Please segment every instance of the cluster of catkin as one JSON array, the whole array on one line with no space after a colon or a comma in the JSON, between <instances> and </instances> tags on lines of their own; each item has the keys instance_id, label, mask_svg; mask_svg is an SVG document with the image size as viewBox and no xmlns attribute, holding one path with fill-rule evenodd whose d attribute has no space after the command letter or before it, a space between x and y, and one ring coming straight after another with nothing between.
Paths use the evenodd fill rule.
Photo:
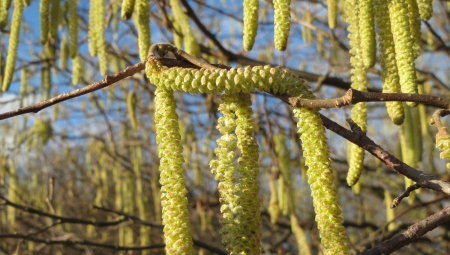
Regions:
<instances>
[{"instance_id":1,"label":"cluster of catkin","mask_svg":"<svg viewBox=\"0 0 450 255\"><path fill-rule=\"evenodd\" d=\"M311 99L315 98L304 81L284 70L277 67L261 66L242 68L233 68L229 70L217 69L207 69L169 68L162 65L156 57L150 57L146 64L146 72L150 82L158 87L157 91L180 91L192 93L223 93L223 101L219 109L223 115L219 120L218 129L222 135L215 150L217 158L211 162L212 171L219 183L218 188L221 195L222 229L223 242L231 254L260 254L259 239L260 233L258 192L258 159L258 150L253 129L249 93L256 90ZM308 171L308 181L311 187L315 211L323 246L326 254L349 254L342 214L338 202L334 176L330 167L329 148L326 141L325 132L318 110L314 109L299 108L292 111L297 120ZM158 133L158 141L166 142L175 137L178 130L174 127L167 138ZM181 185L181 181L175 183L175 178L171 178L171 183L165 181L162 174L163 193L168 191L166 185ZM163 203L163 210L173 217L181 212L181 205L177 205L176 213L169 213L169 208L164 209ZM183 201L184 193L178 192L169 197ZM236 148L240 151L238 166L234 164ZM169 120L156 124L168 129ZM175 160L168 160L167 163L180 164L182 158ZM190 223L172 219L185 227ZM172 114L171 124L177 122L176 115ZM167 166L160 171L168 171L176 168ZM162 160L170 154L159 153ZM171 220L167 219L164 224L170 225ZM163 105L174 105L166 103L160 106L162 111ZM168 229L165 233L171 235ZM165 119L169 116L166 112ZM236 176L240 176L237 181Z\"/></svg>"}]
</instances>

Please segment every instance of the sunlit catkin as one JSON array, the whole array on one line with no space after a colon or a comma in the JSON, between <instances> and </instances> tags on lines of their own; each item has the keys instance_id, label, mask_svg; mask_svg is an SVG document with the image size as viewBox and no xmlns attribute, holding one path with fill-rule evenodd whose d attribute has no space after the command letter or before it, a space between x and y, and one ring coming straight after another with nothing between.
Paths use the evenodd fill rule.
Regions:
<instances>
[{"instance_id":1,"label":"sunlit catkin","mask_svg":"<svg viewBox=\"0 0 450 255\"><path fill-rule=\"evenodd\" d=\"M291 230L294 234L295 238L296 239L299 251L298 255L310 255L311 253L308 240L307 239L305 233L303 229L299 224L297 217L296 217L292 212L290 216L291 224Z\"/></svg>"},{"instance_id":2,"label":"sunlit catkin","mask_svg":"<svg viewBox=\"0 0 450 255\"><path fill-rule=\"evenodd\" d=\"M49 30L49 22L50 4L51 0L41 0L40 3L39 13L40 17L40 41L43 46L46 42L47 42Z\"/></svg>"},{"instance_id":3,"label":"sunlit catkin","mask_svg":"<svg viewBox=\"0 0 450 255\"><path fill-rule=\"evenodd\" d=\"M421 22L418 8L417 1L415 0L406 0L406 1L408 8L408 15L411 34L413 41L413 48L414 58L418 57L420 53L421 37Z\"/></svg>"},{"instance_id":4,"label":"sunlit catkin","mask_svg":"<svg viewBox=\"0 0 450 255\"><path fill-rule=\"evenodd\" d=\"M176 105L173 92L159 87L155 90L155 108L156 140L158 146L158 154L160 158L160 175L162 213L164 228L164 234L167 254L194 254L192 239L192 235L189 220L188 201L186 195L187 191L184 184L185 180L184 175L181 139L179 130L178 117L176 110Z\"/></svg>"},{"instance_id":5,"label":"sunlit catkin","mask_svg":"<svg viewBox=\"0 0 450 255\"><path fill-rule=\"evenodd\" d=\"M334 29L336 27L337 23L337 9L338 11L337 2L339 1L335 0L327 0L328 10L328 22L330 29Z\"/></svg>"},{"instance_id":6,"label":"sunlit catkin","mask_svg":"<svg viewBox=\"0 0 450 255\"><path fill-rule=\"evenodd\" d=\"M395 49L393 36L391 30L391 26L390 19L385 16L384 14L388 13L388 8L387 1L383 0L375 0L375 17L378 29L380 58L382 73L382 87L384 93L400 93L400 88L398 71L395 56ZM401 125L404 120L404 113L403 104L400 102L386 102L386 106L388 114L394 124Z\"/></svg>"},{"instance_id":7,"label":"sunlit catkin","mask_svg":"<svg viewBox=\"0 0 450 255\"><path fill-rule=\"evenodd\" d=\"M96 46L98 55L99 63L99 70L101 75L106 75L106 74L108 70L108 64L106 47L105 34L105 0L94 0L98 2L96 6L98 9L96 12L96 21L97 23L95 24L96 28L95 30L96 32Z\"/></svg>"},{"instance_id":8,"label":"sunlit catkin","mask_svg":"<svg viewBox=\"0 0 450 255\"><path fill-rule=\"evenodd\" d=\"M0 2L0 28L4 28L7 25L8 21L8 9L10 8L11 0L4 0Z\"/></svg>"},{"instance_id":9,"label":"sunlit catkin","mask_svg":"<svg viewBox=\"0 0 450 255\"><path fill-rule=\"evenodd\" d=\"M13 77L16 58L17 50L19 43L19 38L22 18L22 14L24 9L24 5L23 0L14 0L14 7L11 25L11 30L6 62L5 69L2 86L2 91L6 91L8 90Z\"/></svg>"},{"instance_id":10,"label":"sunlit catkin","mask_svg":"<svg viewBox=\"0 0 450 255\"><path fill-rule=\"evenodd\" d=\"M73 85L77 85L79 82L79 81L81 74L81 68L80 57L77 53L76 55L72 60L72 80L71 80Z\"/></svg>"},{"instance_id":11,"label":"sunlit catkin","mask_svg":"<svg viewBox=\"0 0 450 255\"><path fill-rule=\"evenodd\" d=\"M395 44L396 59L398 68L401 88L401 93L408 93L417 94L416 71L414 62L413 39L411 35L409 21L407 13L408 7L405 0L393 0L388 4L391 23L392 32ZM414 102L408 102L407 105L411 106L415 106L418 104Z\"/></svg>"},{"instance_id":12,"label":"sunlit catkin","mask_svg":"<svg viewBox=\"0 0 450 255\"><path fill-rule=\"evenodd\" d=\"M259 0L244 0L243 4L244 8L243 13L244 11L244 29L243 34L244 32L243 43L244 48L247 52L251 50L255 41L256 33L257 35L258 23L258 18Z\"/></svg>"},{"instance_id":13,"label":"sunlit catkin","mask_svg":"<svg viewBox=\"0 0 450 255\"><path fill-rule=\"evenodd\" d=\"M99 35L96 33L98 33L97 29L99 20L100 13L99 6L102 1L103 3L103 0L90 0L89 17L88 43L89 51L89 52L91 56L96 56L97 54L97 39Z\"/></svg>"},{"instance_id":14,"label":"sunlit catkin","mask_svg":"<svg viewBox=\"0 0 450 255\"><path fill-rule=\"evenodd\" d=\"M218 109L223 114L218 120L217 128L221 135L221 136L217 141L217 146L215 152L217 159L210 162L211 171L219 182L218 186L218 190L220 194L220 200L221 206L220 210L222 214L221 222L222 226L220 233L222 236L222 242L230 253L234 246L234 241L233 231L236 227L236 223L234 220L234 211L238 206L238 197L235 192L235 186L236 178L235 176L238 171L234 163L236 146L237 146L237 138L234 132L236 125L236 95L232 95L222 94L222 102Z\"/></svg>"},{"instance_id":15,"label":"sunlit catkin","mask_svg":"<svg viewBox=\"0 0 450 255\"><path fill-rule=\"evenodd\" d=\"M127 20L131 18L134 8L135 4L135 0L123 0L122 3L122 7L121 16L123 20Z\"/></svg>"},{"instance_id":16,"label":"sunlit catkin","mask_svg":"<svg viewBox=\"0 0 450 255\"><path fill-rule=\"evenodd\" d=\"M186 51L188 53L195 57L200 57L200 48L196 39L191 29L187 15L185 14L181 8L179 0L170 0L170 4L172 8L172 12L181 30Z\"/></svg>"},{"instance_id":17,"label":"sunlit catkin","mask_svg":"<svg viewBox=\"0 0 450 255\"><path fill-rule=\"evenodd\" d=\"M301 137L303 148L303 153L307 167L308 183L310 184L316 218L321 239L325 254L350 254L347 242L347 238L343 224L342 212L338 204L337 191L334 181L335 178L330 167L329 147L326 140L325 131L317 109L298 108L293 110L294 115L298 120L298 126Z\"/></svg>"},{"instance_id":18,"label":"sunlit catkin","mask_svg":"<svg viewBox=\"0 0 450 255\"><path fill-rule=\"evenodd\" d=\"M61 23L59 22L60 16L60 11L61 13L60 6L60 0L52 0L51 4L50 21L50 34L52 41L56 41L57 37L57 33L58 25Z\"/></svg>"},{"instance_id":19,"label":"sunlit catkin","mask_svg":"<svg viewBox=\"0 0 450 255\"><path fill-rule=\"evenodd\" d=\"M137 100L136 95L134 91L129 91L127 97L127 105L128 115L130 119L131 124L134 130L135 129L136 129L138 125L137 123L136 112Z\"/></svg>"},{"instance_id":20,"label":"sunlit catkin","mask_svg":"<svg viewBox=\"0 0 450 255\"><path fill-rule=\"evenodd\" d=\"M69 43L69 50L70 58L74 59L78 53L78 14L77 12L78 0L68 0L68 19Z\"/></svg>"},{"instance_id":21,"label":"sunlit catkin","mask_svg":"<svg viewBox=\"0 0 450 255\"><path fill-rule=\"evenodd\" d=\"M148 0L137 0L136 6L137 16L134 20L136 26L138 30L138 38L139 52L140 60L143 61L147 58L148 50L150 46L150 9Z\"/></svg>"},{"instance_id":22,"label":"sunlit catkin","mask_svg":"<svg viewBox=\"0 0 450 255\"><path fill-rule=\"evenodd\" d=\"M233 229L234 235L234 239L238 241L237 245L233 248L236 254L253 254L258 255L261 253L260 242L261 233L260 216L259 182L258 179L259 172L258 159L258 145L254 133L250 94L246 93L241 93L237 96L236 125L237 146L240 151L240 156L238 159L240 176L239 182L236 186L236 191L239 195L239 206L235 209L237 228Z\"/></svg>"},{"instance_id":23,"label":"sunlit catkin","mask_svg":"<svg viewBox=\"0 0 450 255\"><path fill-rule=\"evenodd\" d=\"M433 0L417 0L418 7L421 19L425 21L429 20L431 18L433 11Z\"/></svg>"},{"instance_id":24,"label":"sunlit catkin","mask_svg":"<svg viewBox=\"0 0 450 255\"><path fill-rule=\"evenodd\" d=\"M375 64L376 56L375 26L374 25L373 0L362 0L358 1L359 5L359 29L361 53L363 62L365 67L368 68L372 67Z\"/></svg>"},{"instance_id":25,"label":"sunlit catkin","mask_svg":"<svg viewBox=\"0 0 450 255\"><path fill-rule=\"evenodd\" d=\"M273 0L274 8L274 21L275 25L274 34L274 40L276 49L282 51L286 50L290 29L290 6L291 0Z\"/></svg>"},{"instance_id":26,"label":"sunlit catkin","mask_svg":"<svg viewBox=\"0 0 450 255\"><path fill-rule=\"evenodd\" d=\"M367 85L366 68L363 59L361 38L358 20L359 20L360 12L359 7L354 0L348 0L346 7L346 18L350 25L347 29L348 31L349 43L351 47L350 52L352 55L350 61L352 67L351 74L352 72L351 82L352 80L351 88L363 91L367 91ZM364 156L364 149L352 143L349 143L349 151L348 155L349 167L349 171L347 177L347 182L350 186L355 184L358 180L363 168ZM352 111L351 117L358 126L360 127L362 132L366 132L367 114L367 107L366 103L358 103L352 108L351 113Z\"/></svg>"}]
</instances>

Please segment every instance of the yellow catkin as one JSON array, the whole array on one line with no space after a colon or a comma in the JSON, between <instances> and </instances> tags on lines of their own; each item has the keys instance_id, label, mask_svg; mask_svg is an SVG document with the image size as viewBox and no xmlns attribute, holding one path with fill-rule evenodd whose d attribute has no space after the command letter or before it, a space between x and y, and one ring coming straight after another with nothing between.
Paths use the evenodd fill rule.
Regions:
<instances>
[{"instance_id":1,"label":"yellow catkin","mask_svg":"<svg viewBox=\"0 0 450 255\"><path fill-rule=\"evenodd\" d=\"M135 20L135 24L138 30L138 38L139 52L140 60L143 61L147 58L148 50L150 46L150 9L148 0L137 0L136 6L137 16Z\"/></svg>"},{"instance_id":2,"label":"yellow catkin","mask_svg":"<svg viewBox=\"0 0 450 255\"><path fill-rule=\"evenodd\" d=\"M374 63L375 65L376 55L375 26L374 25L373 0L361 0L363 1L358 1L359 5L359 15L358 13L359 21L359 27L360 43L362 59L365 67L368 68L373 67Z\"/></svg>"},{"instance_id":3,"label":"yellow catkin","mask_svg":"<svg viewBox=\"0 0 450 255\"><path fill-rule=\"evenodd\" d=\"M9 9L11 4L11 0L4 0L0 2L0 28L4 28L7 25L8 21L8 9Z\"/></svg>"},{"instance_id":4,"label":"yellow catkin","mask_svg":"<svg viewBox=\"0 0 450 255\"><path fill-rule=\"evenodd\" d=\"M179 0L170 0L170 4L172 8L172 12L174 16L175 19L180 27L186 51L188 53L197 58L201 57L200 56L200 48L196 39L191 29L187 15L185 14L181 8Z\"/></svg>"},{"instance_id":5,"label":"yellow catkin","mask_svg":"<svg viewBox=\"0 0 450 255\"><path fill-rule=\"evenodd\" d=\"M192 240L192 234L189 221L188 201L186 195L187 191L184 183L185 181L183 165L182 148L180 141L181 139L179 131L178 116L176 112L176 103L173 95L173 91L166 90L158 87L155 92L155 109L156 139L159 146L158 153L160 160L160 171L161 197L163 223L164 227L164 234L167 254L194 254L194 250Z\"/></svg>"},{"instance_id":6,"label":"yellow catkin","mask_svg":"<svg viewBox=\"0 0 450 255\"><path fill-rule=\"evenodd\" d=\"M173 34L174 40L173 38L174 44L177 48L182 48L182 42L181 29L177 21L172 17L170 17L170 19L174 28Z\"/></svg>"},{"instance_id":7,"label":"yellow catkin","mask_svg":"<svg viewBox=\"0 0 450 255\"><path fill-rule=\"evenodd\" d=\"M13 77L16 58L17 50L19 43L19 38L22 19L22 14L24 9L24 5L23 0L14 0L14 7L11 26L11 30L6 62L4 75L2 83L2 91L7 91L9 88Z\"/></svg>"},{"instance_id":8,"label":"yellow catkin","mask_svg":"<svg viewBox=\"0 0 450 255\"><path fill-rule=\"evenodd\" d=\"M243 22L244 20L244 32L243 43L244 49L249 52L252 48L255 41L256 33L257 35L258 23L258 18L259 0L244 0L243 2L244 10L243 8L244 17Z\"/></svg>"},{"instance_id":9,"label":"yellow catkin","mask_svg":"<svg viewBox=\"0 0 450 255\"><path fill-rule=\"evenodd\" d=\"M400 93L400 88L398 71L395 56L395 49L393 36L391 30L391 26L390 19L385 16L388 11L387 1L383 0L375 0L375 17L378 29L380 52L380 59L382 71L382 87L384 93ZM403 104L400 102L386 102L386 106L388 114L394 124L401 125L404 120L404 113Z\"/></svg>"},{"instance_id":10,"label":"yellow catkin","mask_svg":"<svg viewBox=\"0 0 450 255\"><path fill-rule=\"evenodd\" d=\"M137 129L138 125L136 116L136 112L137 100L136 95L134 91L129 91L127 97L127 105L128 115L130 119L131 124L133 128L133 129Z\"/></svg>"},{"instance_id":11,"label":"yellow catkin","mask_svg":"<svg viewBox=\"0 0 450 255\"><path fill-rule=\"evenodd\" d=\"M319 54L323 59L324 56L324 37L322 33L319 33L317 36L317 50Z\"/></svg>"},{"instance_id":12,"label":"yellow catkin","mask_svg":"<svg viewBox=\"0 0 450 255\"><path fill-rule=\"evenodd\" d=\"M290 162L289 151L287 148L285 135L282 130L274 136L275 151L277 155L279 165L279 169L281 174L278 179L279 186L279 190L278 195L279 193L280 208L282 211L283 215L288 215L290 210L289 201L289 195L292 194L292 175L290 167Z\"/></svg>"},{"instance_id":13,"label":"yellow catkin","mask_svg":"<svg viewBox=\"0 0 450 255\"><path fill-rule=\"evenodd\" d=\"M77 85L79 82L79 81L81 74L81 68L80 57L78 54L73 58L72 63L72 83L73 85Z\"/></svg>"},{"instance_id":14,"label":"yellow catkin","mask_svg":"<svg viewBox=\"0 0 450 255\"><path fill-rule=\"evenodd\" d=\"M290 215L291 225L291 229L295 236L299 250L299 255L311 255L311 253L308 240L307 239L304 231L302 227L300 226L296 216L293 214Z\"/></svg>"},{"instance_id":15,"label":"yellow catkin","mask_svg":"<svg viewBox=\"0 0 450 255\"><path fill-rule=\"evenodd\" d=\"M39 11L40 17L40 41L43 46L46 42L47 42L49 30L49 19L50 5L50 1L52 0L41 0L40 3L40 7Z\"/></svg>"},{"instance_id":16,"label":"yellow catkin","mask_svg":"<svg viewBox=\"0 0 450 255\"><path fill-rule=\"evenodd\" d=\"M364 64L361 47L361 40L358 20L360 20L360 11L356 1L352 0L346 1L347 20L350 24L348 28L349 36L349 43L351 47L350 52L352 55L350 60L352 67L351 71L352 75L351 79L352 81L351 87L361 91L367 91L367 85L366 68ZM349 143L349 152L348 154L349 170L347 177L347 183L351 186L355 184L359 179L359 177L363 169L364 155L364 149L352 143ZM367 107L366 103L358 103L352 108L351 113L352 111L351 117L363 132L366 132L367 114Z\"/></svg>"},{"instance_id":17,"label":"yellow catkin","mask_svg":"<svg viewBox=\"0 0 450 255\"><path fill-rule=\"evenodd\" d=\"M328 22L330 29L334 29L336 27L337 23L337 11L338 9L337 4L337 0L327 0L328 10Z\"/></svg>"},{"instance_id":18,"label":"yellow catkin","mask_svg":"<svg viewBox=\"0 0 450 255\"><path fill-rule=\"evenodd\" d=\"M69 48L67 36L64 32L63 38L61 42L60 55L60 68L63 70L67 70L67 63L69 52Z\"/></svg>"},{"instance_id":19,"label":"yellow catkin","mask_svg":"<svg viewBox=\"0 0 450 255\"><path fill-rule=\"evenodd\" d=\"M329 148L326 140L325 131L317 109L298 108L293 110L294 115L298 120L298 126L301 137L303 148L303 154L305 158L305 163L308 167L307 173L313 199L313 203L316 214L316 219L321 239L321 242L324 248L325 254L350 254L343 222L342 212L339 206L337 195L337 189L334 183L335 178L330 167Z\"/></svg>"},{"instance_id":20,"label":"yellow catkin","mask_svg":"<svg viewBox=\"0 0 450 255\"><path fill-rule=\"evenodd\" d=\"M135 0L123 0L122 3L122 7L121 16L123 20L127 20L130 19L134 10L135 2Z\"/></svg>"},{"instance_id":21,"label":"yellow catkin","mask_svg":"<svg viewBox=\"0 0 450 255\"><path fill-rule=\"evenodd\" d=\"M50 68L51 68L50 64L47 62L45 62L42 67L41 70L41 80L40 91L41 101L44 100L48 99L50 97L51 85L51 72Z\"/></svg>"},{"instance_id":22,"label":"yellow catkin","mask_svg":"<svg viewBox=\"0 0 450 255\"><path fill-rule=\"evenodd\" d=\"M240 151L240 157L238 158L240 177L235 189L239 195L239 206L235 209L237 228L233 229L233 235L238 244L233 247L235 254L252 254L257 255L261 254L260 239L261 235L259 187L259 183L258 179L259 171L258 161L259 157L258 152L258 145L254 134L250 93L241 93L237 96L236 121L236 128L235 132L237 137L237 147Z\"/></svg>"},{"instance_id":23,"label":"yellow catkin","mask_svg":"<svg viewBox=\"0 0 450 255\"><path fill-rule=\"evenodd\" d=\"M409 21L407 13L408 11L408 7L405 0L393 0L388 3L391 24L392 32L395 44L396 59L398 68L401 88L401 93L408 93L417 94L416 72L414 63L413 40L411 34ZM415 106L418 104L414 102L408 102L407 105L411 106Z\"/></svg>"},{"instance_id":24,"label":"yellow catkin","mask_svg":"<svg viewBox=\"0 0 450 255\"><path fill-rule=\"evenodd\" d=\"M27 89L27 80L28 80L27 76L28 72L25 66L21 71L21 81L19 97L20 99L20 108L24 107L23 106L23 102L25 95L26 97Z\"/></svg>"},{"instance_id":25,"label":"yellow catkin","mask_svg":"<svg viewBox=\"0 0 450 255\"><path fill-rule=\"evenodd\" d=\"M9 180L7 191L8 199L12 202L17 202L19 188L17 180L17 175L16 168L11 159L10 161L8 174ZM7 224L12 231L16 228L16 218L15 207L11 206L7 206L6 210L7 218Z\"/></svg>"},{"instance_id":26,"label":"yellow catkin","mask_svg":"<svg viewBox=\"0 0 450 255\"><path fill-rule=\"evenodd\" d=\"M270 220L272 224L276 224L277 220L278 220L280 215L281 215L281 211L279 205L278 195L277 188L275 181L273 177L269 176L270 194L269 206L268 211L270 216Z\"/></svg>"},{"instance_id":27,"label":"yellow catkin","mask_svg":"<svg viewBox=\"0 0 450 255\"><path fill-rule=\"evenodd\" d=\"M60 11L61 13L60 6L60 0L52 0L51 4L50 21L50 35L53 42L56 41L57 37L57 33L58 25L61 23L59 22L60 16Z\"/></svg>"},{"instance_id":28,"label":"yellow catkin","mask_svg":"<svg viewBox=\"0 0 450 255\"><path fill-rule=\"evenodd\" d=\"M290 30L290 6L291 0L273 0L274 8L274 21L275 25L274 32L274 40L276 49L283 51L286 49Z\"/></svg>"},{"instance_id":29,"label":"yellow catkin","mask_svg":"<svg viewBox=\"0 0 450 255\"><path fill-rule=\"evenodd\" d=\"M431 18L433 11L433 0L417 0L418 7L421 19L425 21L429 20Z\"/></svg>"},{"instance_id":30,"label":"yellow catkin","mask_svg":"<svg viewBox=\"0 0 450 255\"><path fill-rule=\"evenodd\" d=\"M97 54L97 37L98 39L97 31L99 12L99 3L103 1L104 0L90 0L89 15L89 20L88 39L88 43L89 51L91 56L96 56Z\"/></svg>"},{"instance_id":31,"label":"yellow catkin","mask_svg":"<svg viewBox=\"0 0 450 255\"><path fill-rule=\"evenodd\" d=\"M405 107L405 121L401 127L400 134L400 140L402 159L405 163L414 168L418 168L418 162L422 152L421 145L416 144L419 142L418 136L421 136L421 134L415 132L415 130L420 132L415 125L412 114L412 109L408 107ZM412 192L407 200L411 204L415 201L415 192ZM406 188L412 185L413 181L406 177L405 178L405 186Z\"/></svg>"},{"instance_id":32,"label":"yellow catkin","mask_svg":"<svg viewBox=\"0 0 450 255\"><path fill-rule=\"evenodd\" d=\"M96 19L95 27L96 39L96 46L98 55L99 63L99 70L101 75L106 75L106 74L108 70L108 64L106 47L105 34L105 0L94 0L99 2L96 5L97 10L95 14L97 16Z\"/></svg>"},{"instance_id":33,"label":"yellow catkin","mask_svg":"<svg viewBox=\"0 0 450 255\"><path fill-rule=\"evenodd\" d=\"M69 53L71 58L74 59L78 53L78 14L77 12L78 0L68 0L68 21L69 41L70 39L69 48Z\"/></svg>"},{"instance_id":34,"label":"yellow catkin","mask_svg":"<svg viewBox=\"0 0 450 255\"><path fill-rule=\"evenodd\" d=\"M418 57L420 53L421 37L421 22L418 7L417 1L415 0L406 0L406 1L408 8L408 13L410 29L411 34L413 41L413 50L414 58Z\"/></svg>"},{"instance_id":35,"label":"yellow catkin","mask_svg":"<svg viewBox=\"0 0 450 255\"><path fill-rule=\"evenodd\" d=\"M303 41L307 44L312 44L313 40L313 37L311 29L305 26L303 26L302 29L302 35ZM307 10L306 10L303 15L303 20L308 23L311 24L313 20L312 19L311 12Z\"/></svg>"}]
</instances>

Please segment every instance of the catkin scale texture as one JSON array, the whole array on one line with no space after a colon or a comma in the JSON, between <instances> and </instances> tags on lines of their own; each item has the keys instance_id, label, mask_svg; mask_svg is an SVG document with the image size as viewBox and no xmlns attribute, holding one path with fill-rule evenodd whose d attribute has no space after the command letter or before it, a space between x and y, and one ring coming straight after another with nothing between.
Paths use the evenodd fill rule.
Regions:
<instances>
[{"instance_id":1,"label":"catkin scale texture","mask_svg":"<svg viewBox=\"0 0 450 255\"><path fill-rule=\"evenodd\" d=\"M244 49L249 52L252 48L255 41L256 33L257 35L258 23L258 16L259 0L244 0L243 7L244 5L244 35L243 39Z\"/></svg>"},{"instance_id":2,"label":"catkin scale texture","mask_svg":"<svg viewBox=\"0 0 450 255\"><path fill-rule=\"evenodd\" d=\"M289 35L290 27L290 6L291 0L273 0L274 8L274 24L275 22L274 36L275 46L277 50L284 51L286 48Z\"/></svg>"},{"instance_id":3,"label":"catkin scale texture","mask_svg":"<svg viewBox=\"0 0 450 255\"><path fill-rule=\"evenodd\" d=\"M395 44L396 58L400 81L401 89L401 93L408 93L417 94L416 71L414 62L413 41L409 26L409 21L407 13L408 7L405 0L393 0L388 4L390 17L392 32ZM413 102L408 102L407 105L411 106L415 106L418 104Z\"/></svg>"}]
</instances>

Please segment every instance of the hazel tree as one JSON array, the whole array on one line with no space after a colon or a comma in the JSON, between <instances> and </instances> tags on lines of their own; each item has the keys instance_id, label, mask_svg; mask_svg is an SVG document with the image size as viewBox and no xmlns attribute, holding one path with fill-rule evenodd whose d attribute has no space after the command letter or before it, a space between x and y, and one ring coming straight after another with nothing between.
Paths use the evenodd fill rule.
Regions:
<instances>
[{"instance_id":1,"label":"hazel tree","mask_svg":"<svg viewBox=\"0 0 450 255\"><path fill-rule=\"evenodd\" d=\"M428 254L445 250L450 209L445 202L450 192L448 179L450 140L444 117L450 113L445 60L448 55L446 40L449 7L445 3L422 0L329 0L325 3L283 0L265 1L163 1L131 0L49 1L6 0L0 3L0 24L3 46L0 59L2 95L0 172L0 249L5 254L27 250L29 254L68 254L117 252L121 254L388 254L394 252Z\"/></svg>"}]
</instances>

